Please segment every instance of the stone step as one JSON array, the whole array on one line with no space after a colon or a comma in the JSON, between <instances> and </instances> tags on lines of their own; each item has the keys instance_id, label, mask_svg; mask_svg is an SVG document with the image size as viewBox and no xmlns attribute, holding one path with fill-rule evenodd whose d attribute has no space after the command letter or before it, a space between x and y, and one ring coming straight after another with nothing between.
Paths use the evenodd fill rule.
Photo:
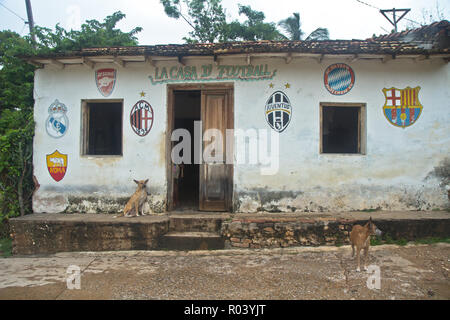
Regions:
<instances>
[{"instance_id":1,"label":"stone step","mask_svg":"<svg viewBox=\"0 0 450 320\"><path fill-rule=\"evenodd\" d=\"M215 232L219 233L221 228L222 222L230 216L226 215L211 215L213 216L205 215L171 215L169 218L169 231L184 232L196 231L201 232Z\"/></svg>"},{"instance_id":2,"label":"stone step","mask_svg":"<svg viewBox=\"0 0 450 320\"><path fill-rule=\"evenodd\" d=\"M159 246L161 249L176 250L211 250L224 249L224 240L219 234L211 232L201 232L197 231L183 232L172 231L164 235L160 238L160 242Z\"/></svg>"}]
</instances>

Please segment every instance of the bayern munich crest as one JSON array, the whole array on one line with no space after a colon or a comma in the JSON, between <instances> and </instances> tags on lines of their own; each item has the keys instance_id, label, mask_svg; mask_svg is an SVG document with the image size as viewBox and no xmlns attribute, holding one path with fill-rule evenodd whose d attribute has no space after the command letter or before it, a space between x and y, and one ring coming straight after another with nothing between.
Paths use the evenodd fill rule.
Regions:
<instances>
[{"instance_id":1,"label":"bayern munich crest","mask_svg":"<svg viewBox=\"0 0 450 320\"><path fill-rule=\"evenodd\" d=\"M275 91L269 98L266 103L265 108L265 115L267 123L269 124L271 128L280 133L284 131L287 127L290 122L292 115L292 109L291 104L286 94L281 91Z\"/></svg>"},{"instance_id":2,"label":"bayern munich crest","mask_svg":"<svg viewBox=\"0 0 450 320\"><path fill-rule=\"evenodd\" d=\"M410 126L416 122L420 116L423 108L418 98L420 88L419 86L414 88L407 87L403 89L391 88L385 88L382 90L385 97L385 103L383 107L383 111L386 118L392 125L404 128Z\"/></svg>"},{"instance_id":3,"label":"bayern munich crest","mask_svg":"<svg viewBox=\"0 0 450 320\"><path fill-rule=\"evenodd\" d=\"M59 138L65 135L68 129L69 121L66 115L67 107L56 99L50 106L48 110L49 115L46 121L46 130L49 135L54 138Z\"/></svg>"},{"instance_id":4,"label":"bayern munich crest","mask_svg":"<svg viewBox=\"0 0 450 320\"><path fill-rule=\"evenodd\" d=\"M324 83L326 88L331 94L336 95L341 95L345 94L351 90L354 85L355 81L355 76L354 72L351 67L345 64L341 63L337 63L329 66L324 73Z\"/></svg>"},{"instance_id":5,"label":"bayern munich crest","mask_svg":"<svg viewBox=\"0 0 450 320\"><path fill-rule=\"evenodd\" d=\"M152 127L154 118L154 114L153 109L147 101L141 100L135 104L131 110L130 115L130 123L133 130L136 134L142 137L147 135L150 131Z\"/></svg>"},{"instance_id":6,"label":"bayern munich crest","mask_svg":"<svg viewBox=\"0 0 450 320\"><path fill-rule=\"evenodd\" d=\"M105 97L109 96L112 92L115 86L116 80L116 70L112 68L103 68L105 69L100 69L95 72L95 78L97 87L100 93Z\"/></svg>"}]
</instances>

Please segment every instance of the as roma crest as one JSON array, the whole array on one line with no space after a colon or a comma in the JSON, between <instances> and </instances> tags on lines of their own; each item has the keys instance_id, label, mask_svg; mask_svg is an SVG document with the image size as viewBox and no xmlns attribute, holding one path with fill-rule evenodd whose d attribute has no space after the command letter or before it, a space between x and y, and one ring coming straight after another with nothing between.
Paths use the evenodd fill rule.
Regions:
<instances>
[{"instance_id":1,"label":"as roma crest","mask_svg":"<svg viewBox=\"0 0 450 320\"><path fill-rule=\"evenodd\" d=\"M152 107L147 101L141 100L135 104L131 110L130 115L130 123L132 128L135 133L142 137L147 135L150 131L152 127L154 118L154 113Z\"/></svg>"},{"instance_id":2,"label":"as roma crest","mask_svg":"<svg viewBox=\"0 0 450 320\"><path fill-rule=\"evenodd\" d=\"M398 89L393 87L388 89L386 88L382 89L384 95L386 100L383 109L384 114L386 118L392 125L405 128L412 125L417 121L421 114L423 106L420 103L418 97L420 86L413 88L407 87L404 89Z\"/></svg>"},{"instance_id":3,"label":"as roma crest","mask_svg":"<svg viewBox=\"0 0 450 320\"><path fill-rule=\"evenodd\" d=\"M95 78L97 87L100 93L105 97L109 96L112 92L115 86L116 80L116 70L112 68L105 68L103 69L98 69L95 73Z\"/></svg>"},{"instance_id":4,"label":"as roma crest","mask_svg":"<svg viewBox=\"0 0 450 320\"><path fill-rule=\"evenodd\" d=\"M57 150L51 154L47 155L46 156L48 170L52 178L57 182L63 179L65 175L67 170L68 158L66 154L62 154Z\"/></svg>"},{"instance_id":5,"label":"as roma crest","mask_svg":"<svg viewBox=\"0 0 450 320\"><path fill-rule=\"evenodd\" d=\"M275 91L269 98L266 103L265 108L265 115L267 123L269 124L271 128L280 133L284 131L287 127L290 122L292 114L292 109L291 104L286 94L281 91Z\"/></svg>"}]
</instances>

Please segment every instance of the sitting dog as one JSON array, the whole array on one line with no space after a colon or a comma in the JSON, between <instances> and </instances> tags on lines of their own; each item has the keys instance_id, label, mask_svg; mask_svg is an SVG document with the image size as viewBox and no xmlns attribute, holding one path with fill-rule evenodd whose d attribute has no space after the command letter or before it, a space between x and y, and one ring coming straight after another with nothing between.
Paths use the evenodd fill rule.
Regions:
<instances>
[{"instance_id":1,"label":"sitting dog","mask_svg":"<svg viewBox=\"0 0 450 320\"><path fill-rule=\"evenodd\" d=\"M135 192L125 206L123 212L120 216L130 217L134 216L131 214L135 213L136 216L139 216L139 212L141 212L141 215L145 215L143 211L143 205L147 198L146 183L148 182L148 178L147 180L142 180L138 181L136 180L132 180L138 185Z\"/></svg>"},{"instance_id":2,"label":"sitting dog","mask_svg":"<svg viewBox=\"0 0 450 320\"><path fill-rule=\"evenodd\" d=\"M352 230L350 234L350 238L352 249L352 257L354 257L355 251L355 247L356 245L357 259L357 263L358 265L356 271L360 273L360 253L361 249L364 249L364 269L366 272L367 268L366 264L370 243L370 236L373 235L381 236L382 233L376 226L372 221L371 216L370 219L364 226L358 225L353 226Z\"/></svg>"}]
</instances>

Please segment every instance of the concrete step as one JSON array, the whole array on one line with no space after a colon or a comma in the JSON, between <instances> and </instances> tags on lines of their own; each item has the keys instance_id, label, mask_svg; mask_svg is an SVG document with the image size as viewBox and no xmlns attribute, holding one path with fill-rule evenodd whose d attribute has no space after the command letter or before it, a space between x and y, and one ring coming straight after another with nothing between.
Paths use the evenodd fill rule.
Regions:
<instances>
[{"instance_id":1,"label":"concrete step","mask_svg":"<svg viewBox=\"0 0 450 320\"><path fill-rule=\"evenodd\" d=\"M171 215L169 218L169 231L184 232L196 231L201 232L220 232L221 226L223 221L230 217L228 215Z\"/></svg>"},{"instance_id":2,"label":"concrete step","mask_svg":"<svg viewBox=\"0 0 450 320\"><path fill-rule=\"evenodd\" d=\"M176 250L211 250L224 249L224 240L219 234L211 232L201 232L197 231L183 232L172 231L164 235L160 238L160 242L159 246L161 249Z\"/></svg>"}]
</instances>

